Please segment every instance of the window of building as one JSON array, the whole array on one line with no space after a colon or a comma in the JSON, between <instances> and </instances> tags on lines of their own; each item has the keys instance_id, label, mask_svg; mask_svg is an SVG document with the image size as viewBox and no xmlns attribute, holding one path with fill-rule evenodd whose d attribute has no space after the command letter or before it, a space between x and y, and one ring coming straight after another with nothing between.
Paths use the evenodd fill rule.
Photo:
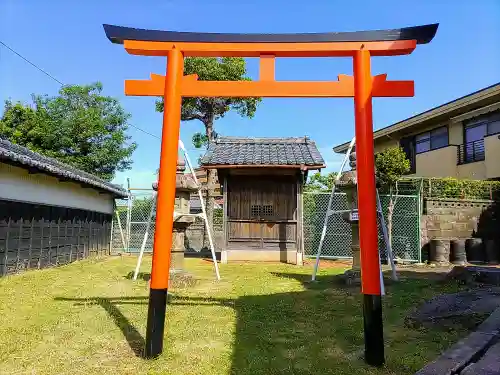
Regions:
<instances>
[{"instance_id":1,"label":"window of building","mask_svg":"<svg viewBox=\"0 0 500 375\"><path fill-rule=\"evenodd\" d=\"M484 138L485 137L500 133L500 112L496 112L474 118L474 119L464 122L464 144L459 147L459 157L461 158L458 163L466 163L470 162L481 161L485 159Z\"/></svg>"},{"instance_id":2,"label":"window of building","mask_svg":"<svg viewBox=\"0 0 500 375\"><path fill-rule=\"evenodd\" d=\"M430 133L426 133L418 135L415 137L416 149L416 153L421 153L429 151L431 149L430 144Z\"/></svg>"},{"instance_id":3,"label":"window of building","mask_svg":"<svg viewBox=\"0 0 500 375\"><path fill-rule=\"evenodd\" d=\"M262 206L262 212L261 212L263 216L273 216L273 206L271 205L266 205Z\"/></svg>"},{"instance_id":4,"label":"window of building","mask_svg":"<svg viewBox=\"0 0 500 375\"><path fill-rule=\"evenodd\" d=\"M466 125L465 130L465 142L466 144L481 140L487 135L487 124L485 123L474 123L476 124L472 124Z\"/></svg>"},{"instance_id":5,"label":"window of building","mask_svg":"<svg viewBox=\"0 0 500 375\"><path fill-rule=\"evenodd\" d=\"M465 135L465 143L472 142L483 138L487 136L498 134L500 133L500 112L497 112L485 115L484 115L471 120L464 123Z\"/></svg>"},{"instance_id":6,"label":"window of building","mask_svg":"<svg viewBox=\"0 0 500 375\"><path fill-rule=\"evenodd\" d=\"M409 174L415 173L416 169L415 146L415 137L411 136L407 137L405 137L401 138L400 142L400 146L403 150L405 153L406 157L410 162L410 169L408 173Z\"/></svg>"},{"instance_id":7,"label":"window of building","mask_svg":"<svg viewBox=\"0 0 500 375\"><path fill-rule=\"evenodd\" d=\"M432 130L428 132L422 133L415 136L415 149L417 154L437 149L448 146L449 142L448 137L448 128L445 126Z\"/></svg>"},{"instance_id":8,"label":"window of building","mask_svg":"<svg viewBox=\"0 0 500 375\"><path fill-rule=\"evenodd\" d=\"M488 124L488 135L494 135L500 133L500 114L499 114L496 119Z\"/></svg>"},{"instance_id":9,"label":"window of building","mask_svg":"<svg viewBox=\"0 0 500 375\"><path fill-rule=\"evenodd\" d=\"M259 205L251 205L251 216L254 217L259 217L261 212L261 206Z\"/></svg>"}]
</instances>

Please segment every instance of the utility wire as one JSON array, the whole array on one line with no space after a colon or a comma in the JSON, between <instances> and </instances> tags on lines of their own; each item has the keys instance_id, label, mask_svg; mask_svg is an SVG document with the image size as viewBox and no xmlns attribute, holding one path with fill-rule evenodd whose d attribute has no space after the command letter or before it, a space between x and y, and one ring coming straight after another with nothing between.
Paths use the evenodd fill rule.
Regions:
<instances>
[{"instance_id":1,"label":"utility wire","mask_svg":"<svg viewBox=\"0 0 500 375\"><path fill-rule=\"evenodd\" d=\"M62 86L65 84L34 63L27 58L22 55L9 46L4 42L0 40L0 44L7 48L9 50L16 55L31 65ZM140 128L132 124L128 124L132 127L138 130L155 138L160 139L160 137L147 131Z\"/></svg>"},{"instance_id":2,"label":"utility wire","mask_svg":"<svg viewBox=\"0 0 500 375\"><path fill-rule=\"evenodd\" d=\"M156 135L142 129L132 124L127 124L134 128L142 132L158 139L162 139L160 137Z\"/></svg>"},{"instance_id":3,"label":"utility wire","mask_svg":"<svg viewBox=\"0 0 500 375\"><path fill-rule=\"evenodd\" d=\"M7 44L0 40L0 44L1 44L19 57L40 71L46 75L50 78L57 82L61 85L63 86L64 84L59 80L32 62L28 59L23 56L7 45Z\"/></svg>"}]
</instances>

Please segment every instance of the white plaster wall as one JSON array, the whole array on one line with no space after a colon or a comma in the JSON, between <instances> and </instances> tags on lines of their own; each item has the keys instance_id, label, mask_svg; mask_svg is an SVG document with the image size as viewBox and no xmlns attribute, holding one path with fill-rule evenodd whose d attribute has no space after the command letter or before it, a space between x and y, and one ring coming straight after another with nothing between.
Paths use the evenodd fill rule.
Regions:
<instances>
[{"instance_id":1,"label":"white plaster wall","mask_svg":"<svg viewBox=\"0 0 500 375\"><path fill-rule=\"evenodd\" d=\"M102 193L91 188L84 188L79 184L71 182L61 182L57 178L43 174L29 174L27 170L6 164L0 162L0 199L12 200L26 202L74 208L111 214L113 213L113 198L112 194Z\"/></svg>"}]
</instances>

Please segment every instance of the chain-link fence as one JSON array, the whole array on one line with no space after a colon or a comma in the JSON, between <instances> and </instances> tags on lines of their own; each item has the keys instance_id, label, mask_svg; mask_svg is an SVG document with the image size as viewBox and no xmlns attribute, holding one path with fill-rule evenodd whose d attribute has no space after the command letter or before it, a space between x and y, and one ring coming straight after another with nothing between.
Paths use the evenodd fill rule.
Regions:
<instances>
[{"instance_id":1,"label":"chain-link fence","mask_svg":"<svg viewBox=\"0 0 500 375\"><path fill-rule=\"evenodd\" d=\"M499 197L500 193L500 181L491 181L464 179L448 178L431 178L407 177L399 180L397 184L397 193L407 195L420 195L422 199L433 198L443 199L444 198L487 200L493 200Z\"/></svg>"},{"instance_id":2,"label":"chain-link fence","mask_svg":"<svg viewBox=\"0 0 500 375\"><path fill-rule=\"evenodd\" d=\"M114 252L125 251L127 247L128 209L128 200L124 199L116 199L115 202L115 211L113 217L112 227L111 242L111 251Z\"/></svg>"},{"instance_id":3,"label":"chain-link fence","mask_svg":"<svg viewBox=\"0 0 500 375\"><path fill-rule=\"evenodd\" d=\"M138 193L132 194L130 200L117 200L115 212L113 220L113 228L111 249L114 253L119 252L138 253L140 250L145 237L147 228L148 230L145 246L145 252L152 252L155 227L156 211L153 209L151 220L149 221L154 200L154 195L152 191ZM185 244L188 251L200 251L208 249L208 239L204 220L200 217L196 217L195 222L190 226L186 232L186 240ZM222 228L223 221L222 214L222 208L214 208L214 218L212 231L215 249L220 249L223 237Z\"/></svg>"},{"instance_id":4,"label":"chain-link fence","mask_svg":"<svg viewBox=\"0 0 500 375\"><path fill-rule=\"evenodd\" d=\"M418 195L398 195L395 202L392 224L392 238L393 252L395 257L405 261L420 262L420 199ZM326 258L335 258L339 259L352 257L351 242L351 227L342 217L342 211L349 210L346 194L337 192L333 197L331 209L334 213L328 219L326 234L322 250L322 256ZM331 193L304 193L304 205L303 209L304 221L304 251L306 256L316 256L329 200ZM382 260L387 259L386 247L379 219L379 247ZM380 198L384 216L387 222L387 212L389 201L389 195L381 195Z\"/></svg>"},{"instance_id":5,"label":"chain-link fence","mask_svg":"<svg viewBox=\"0 0 500 375\"><path fill-rule=\"evenodd\" d=\"M115 213L113 218L112 251L134 253L139 252L145 237L146 230L149 229L145 245L145 252L152 252L155 227L155 210L148 229L148 221L154 199L152 192L131 195L131 200L117 200ZM396 257L408 261L420 261L420 199L418 195L399 195L396 200L393 217L393 251ZM346 194L342 193L335 193L331 209L338 212L333 214L329 217L322 255L331 258L348 258L352 257L351 246L351 232L349 224L342 219L342 211L349 210ZM330 193L304 193L304 205L303 209L304 221L304 250L306 256L313 256L317 253ZM197 216L195 223L190 226L187 231L185 244L188 251L200 251L208 249L206 227L202 218ZM215 208L212 232L216 250L221 249L223 238L223 208ZM381 228L379 222L379 248L381 252L382 259L386 259L386 250ZM386 220L389 201L389 195L381 195L380 198Z\"/></svg>"}]
</instances>

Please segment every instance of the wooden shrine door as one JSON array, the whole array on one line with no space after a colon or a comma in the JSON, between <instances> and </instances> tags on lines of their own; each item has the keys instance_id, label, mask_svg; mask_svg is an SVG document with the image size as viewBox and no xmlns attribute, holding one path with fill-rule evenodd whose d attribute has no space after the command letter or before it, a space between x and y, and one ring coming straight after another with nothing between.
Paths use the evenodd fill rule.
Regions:
<instances>
[{"instance_id":1,"label":"wooden shrine door","mask_svg":"<svg viewBox=\"0 0 500 375\"><path fill-rule=\"evenodd\" d=\"M227 183L228 190L227 235L228 249L283 250L288 249L292 250L296 249L297 233L297 190L296 181L293 176L229 176Z\"/></svg>"}]
</instances>

